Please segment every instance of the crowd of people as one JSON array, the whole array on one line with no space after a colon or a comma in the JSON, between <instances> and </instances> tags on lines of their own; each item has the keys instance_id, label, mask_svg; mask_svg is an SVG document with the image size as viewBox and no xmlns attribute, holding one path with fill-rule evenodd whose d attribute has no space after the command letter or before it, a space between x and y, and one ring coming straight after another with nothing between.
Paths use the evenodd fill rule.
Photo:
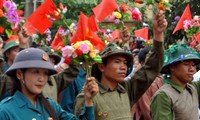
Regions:
<instances>
[{"instance_id":1,"label":"crowd of people","mask_svg":"<svg viewBox=\"0 0 200 120\"><path fill-rule=\"evenodd\" d=\"M96 63L92 65L91 77L87 75L84 64L76 64L72 62L70 64L66 64L61 56L60 56L48 46L43 45L35 47L29 41L31 36L25 28L22 28L18 34L18 38L7 41L2 38L0 40L0 94L0 120L74 120L78 119L83 120L198 120L199 116L198 112L200 93L200 84L198 76L192 83L194 74L197 73L200 57L198 49L194 49L185 44L176 44L167 49L164 49L164 33L167 28L168 24L162 11L158 11L154 16L152 20L153 36L153 43L150 47L136 48L133 50L128 50L131 46L123 48L114 42L108 43L104 49L100 53L102 63ZM125 25L120 37L126 41L132 39L130 33Z\"/></svg>"}]
</instances>

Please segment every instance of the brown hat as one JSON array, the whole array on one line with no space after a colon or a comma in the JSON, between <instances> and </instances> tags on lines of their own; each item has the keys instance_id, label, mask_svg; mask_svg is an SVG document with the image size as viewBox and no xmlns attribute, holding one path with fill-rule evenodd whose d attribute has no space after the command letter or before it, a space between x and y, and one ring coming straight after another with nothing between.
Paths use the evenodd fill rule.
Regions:
<instances>
[{"instance_id":1,"label":"brown hat","mask_svg":"<svg viewBox=\"0 0 200 120\"><path fill-rule=\"evenodd\" d=\"M101 57L103 62L105 61L110 57L118 55L124 55L127 59L127 66L130 66L133 62L133 56L130 51L126 51L118 46L116 43L112 42L111 42L108 44L107 45L103 51L102 49L102 52L100 54ZM98 68L97 64L94 64L92 67L92 76L96 77L99 81L101 78L101 73L99 69Z\"/></svg>"}]
</instances>

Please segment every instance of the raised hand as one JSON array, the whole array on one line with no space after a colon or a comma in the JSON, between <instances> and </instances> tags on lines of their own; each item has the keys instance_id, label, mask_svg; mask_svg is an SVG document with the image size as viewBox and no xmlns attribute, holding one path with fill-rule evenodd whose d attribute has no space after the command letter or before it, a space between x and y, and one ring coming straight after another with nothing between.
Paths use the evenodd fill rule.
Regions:
<instances>
[{"instance_id":1,"label":"raised hand","mask_svg":"<svg viewBox=\"0 0 200 120\"><path fill-rule=\"evenodd\" d=\"M21 28L20 32L18 33L20 46L22 48L28 48L29 47L28 42L28 41L30 37L30 35L27 29L25 28Z\"/></svg>"},{"instance_id":2,"label":"raised hand","mask_svg":"<svg viewBox=\"0 0 200 120\"><path fill-rule=\"evenodd\" d=\"M153 27L154 39L159 41L163 41L163 37L165 29L167 28L167 23L168 25L166 18L165 20L164 12L159 10L160 11L155 12L157 13L155 14L152 22L153 22Z\"/></svg>"},{"instance_id":3,"label":"raised hand","mask_svg":"<svg viewBox=\"0 0 200 120\"><path fill-rule=\"evenodd\" d=\"M128 30L129 29L125 26L123 26L123 29L121 33L120 32L120 36L123 42L125 43L129 41L130 39L131 34L130 33Z\"/></svg>"}]
</instances>

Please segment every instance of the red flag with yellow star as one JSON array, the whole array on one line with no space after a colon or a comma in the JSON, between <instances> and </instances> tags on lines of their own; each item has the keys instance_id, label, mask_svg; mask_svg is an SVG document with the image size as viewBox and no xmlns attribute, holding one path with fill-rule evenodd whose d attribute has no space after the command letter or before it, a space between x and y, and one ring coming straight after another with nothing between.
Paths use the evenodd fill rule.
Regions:
<instances>
[{"instance_id":1,"label":"red flag with yellow star","mask_svg":"<svg viewBox=\"0 0 200 120\"><path fill-rule=\"evenodd\" d=\"M102 2L91 10L94 12L94 13L96 17L99 21L100 22L101 22L110 14L115 10L119 7L118 6L116 2L116 0L102 0Z\"/></svg>"},{"instance_id":2,"label":"red flag with yellow star","mask_svg":"<svg viewBox=\"0 0 200 120\"><path fill-rule=\"evenodd\" d=\"M34 34L38 31L41 35L42 34L51 26L52 26L53 22L54 21L58 19L59 19L59 14L58 9L52 0L47 0L41 4L28 18L25 24L24 25L26 29L27 27L27 31L28 30L30 34Z\"/></svg>"},{"instance_id":3,"label":"red flag with yellow star","mask_svg":"<svg viewBox=\"0 0 200 120\"><path fill-rule=\"evenodd\" d=\"M80 12L80 16L78 22L78 27L76 33L75 33L70 41L71 44L75 44L78 41L88 40L93 44L96 49L100 50L104 49L105 45L103 41L94 33L96 31L97 27L96 25L96 28L91 28L90 24L91 26L91 24L95 24L97 23L91 23L91 18L90 20L86 15L83 14L85 13ZM92 20L94 22L96 21L94 20Z\"/></svg>"},{"instance_id":4,"label":"red flag with yellow star","mask_svg":"<svg viewBox=\"0 0 200 120\"><path fill-rule=\"evenodd\" d=\"M99 30L100 30L97 23L96 22L95 17L96 16L92 15L89 17L89 21L87 22L89 22L89 26L92 31L95 32Z\"/></svg>"},{"instance_id":5,"label":"red flag with yellow star","mask_svg":"<svg viewBox=\"0 0 200 120\"><path fill-rule=\"evenodd\" d=\"M64 43L60 34L59 33L60 30L62 30L62 27L60 26L52 42L51 41L51 46L54 50L58 50L62 48L63 46L64 48Z\"/></svg>"}]
</instances>

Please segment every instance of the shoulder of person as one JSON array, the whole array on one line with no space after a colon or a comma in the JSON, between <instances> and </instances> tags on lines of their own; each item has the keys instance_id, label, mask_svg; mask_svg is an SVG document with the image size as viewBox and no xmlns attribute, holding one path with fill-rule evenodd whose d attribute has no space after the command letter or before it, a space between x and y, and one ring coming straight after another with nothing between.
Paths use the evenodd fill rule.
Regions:
<instances>
[{"instance_id":1,"label":"shoulder of person","mask_svg":"<svg viewBox=\"0 0 200 120\"><path fill-rule=\"evenodd\" d=\"M84 108L85 100L85 96L84 98L85 94L83 90L76 96L74 103L74 107L73 105L74 109L74 112L73 110L74 115L79 116L82 112Z\"/></svg>"},{"instance_id":2,"label":"shoulder of person","mask_svg":"<svg viewBox=\"0 0 200 120\"><path fill-rule=\"evenodd\" d=\"M13 99L12 95L11 97L8 97L4 99L0 102L0 106L1 105L8 103L13 100Z\"/></svg>"},{"instance_id":3,"label":"shoulder of person","mask_svg":"<svg viewBox=\"0 0 200 120\"><path fill-rule=\"evenodd\" d=\"M43 96L50 102L55 101L53 99L47 96Z\"/></svg>"},{"instance_id":4,"label":"shoulder of person","mask_svg":"<svg viewBox=\"0 0 200 120\"><path fill-rule=\"evenodd\" d=\"M51 98L50 98L46 96L45 97L49 103L53 108L56 108L58 104L56 101Z\"/></svg>"},{"instance_id":5,"label":"shoulder of person","mask_svg":"<svg viewBox=\"0 0 200 120\"><path fill-rule=\"evenodd\" d=\"M78 93L77 97L84 97L85 95L84 90L84 86L81 91Z\"/></svg>"}]
</instances>

